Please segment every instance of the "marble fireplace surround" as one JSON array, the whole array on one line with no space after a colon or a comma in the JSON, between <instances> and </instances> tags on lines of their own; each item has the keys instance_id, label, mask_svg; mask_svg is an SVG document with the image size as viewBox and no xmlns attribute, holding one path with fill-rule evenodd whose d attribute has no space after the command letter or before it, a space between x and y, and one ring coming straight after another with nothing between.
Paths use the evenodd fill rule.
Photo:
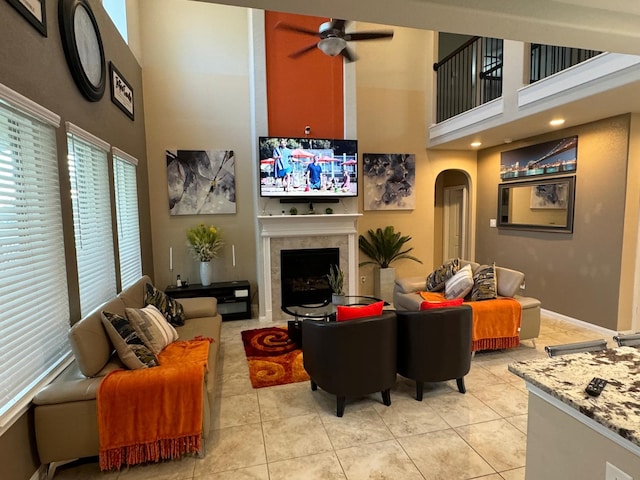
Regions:
<instances>
[{"instance_id":1,"label":"marble fireplace surround","mask_svg":"<svg viewBox=\"0 0 640 480\"><path fill-rule=\"evenodd\" d=\"M287 318L281 310L280 250L338 247L340 252L340 266L345 273L345 285L347 294L357 295L356 287L358 254L357 245L357 221L361 214L324 214L322 215L296 215L258 216L258 220L261 243L259 259L262 269L259 288L264 293L265 311L265 320L275 320Z\"/></svg>"}]
</instances>

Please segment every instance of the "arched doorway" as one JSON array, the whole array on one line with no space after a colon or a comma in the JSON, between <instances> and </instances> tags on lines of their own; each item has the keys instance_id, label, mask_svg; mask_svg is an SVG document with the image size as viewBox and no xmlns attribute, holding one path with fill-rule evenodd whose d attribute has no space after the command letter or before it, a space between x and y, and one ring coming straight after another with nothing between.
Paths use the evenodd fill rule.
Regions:
<instances>
[{"instance_id":1,"label":"arched doorway","mask_svg":"<svg viewBox=\"0 0 640 480\"><path fill-rule=\"evenodd\" d=\"M457 170L445 170L438 175L435 184L434 249L434 265L438 265L450 258L470 258L470 250L469 179L465 171Z\"/></svg>"}]
</instances>

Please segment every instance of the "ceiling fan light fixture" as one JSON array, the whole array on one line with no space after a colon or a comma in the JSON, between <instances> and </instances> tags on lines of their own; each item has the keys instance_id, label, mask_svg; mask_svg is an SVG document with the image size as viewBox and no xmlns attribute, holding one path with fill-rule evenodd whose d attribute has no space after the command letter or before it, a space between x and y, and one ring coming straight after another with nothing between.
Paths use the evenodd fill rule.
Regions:
<instances>
[{"instance_id":1,"label":"ceiling fan light fixture","mask_svg":"<svg viewBox=\"0 0 640 480\"><path fill-rule=\"evenodd\" d=\"M343 38L335 37L327 37L319 41L317 46L323 53L329 56L338 56L347 45L347 42Z\"/></svg>"}]
</instances>

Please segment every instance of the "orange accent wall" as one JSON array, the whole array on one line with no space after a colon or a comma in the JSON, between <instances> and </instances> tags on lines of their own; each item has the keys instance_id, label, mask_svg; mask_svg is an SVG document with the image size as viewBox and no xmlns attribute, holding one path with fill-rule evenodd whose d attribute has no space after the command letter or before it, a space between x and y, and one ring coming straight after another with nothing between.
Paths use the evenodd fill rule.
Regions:
<instances>
[{"instance_id":1,"label":"orange accent wall","mask_svg":"<svg viewBox=\"0 0 640 480\"><path fill-rule=\"evenodd\" d=\"M322 138L344 138L343 56L332 57L326 56L317 48L295 59L289 58L290 54L319 41L318 37L276 29L276 24L281 21L311 30L317 31L320 24L330 19L324 18L265 11L265 35L268 118L269 136L303 137L306 124L312 128L309 137Z\"/></svg>"}]
</instances>

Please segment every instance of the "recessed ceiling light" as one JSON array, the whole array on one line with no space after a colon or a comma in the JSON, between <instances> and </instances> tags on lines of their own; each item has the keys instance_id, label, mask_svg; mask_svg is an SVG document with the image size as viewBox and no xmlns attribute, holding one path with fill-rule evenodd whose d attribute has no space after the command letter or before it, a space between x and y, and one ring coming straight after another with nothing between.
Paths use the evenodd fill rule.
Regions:
<instances>
[{"instance_id":1,"label":"recessed ceiling light","mask_svg":"<svg viewBox=\"0 0 640 480\"><path fill-rule=\"evenodd\" d=\"M476 148L482 145L482 143L478 141L477 141L470 143L470 146Z\"/></svg>"},{"instance_id":2,"label":"recessed ceiling light","mask_svg":"<svg viewBox=\"0 0 640 480\"><path fill-rule=\"evenodd\" d=\"M559 119L554 119L549 122L550 125L553 126L559 126L564 124L565 122L565 120L561 118L557 118Z\"/></svg>"}]
</instances>

